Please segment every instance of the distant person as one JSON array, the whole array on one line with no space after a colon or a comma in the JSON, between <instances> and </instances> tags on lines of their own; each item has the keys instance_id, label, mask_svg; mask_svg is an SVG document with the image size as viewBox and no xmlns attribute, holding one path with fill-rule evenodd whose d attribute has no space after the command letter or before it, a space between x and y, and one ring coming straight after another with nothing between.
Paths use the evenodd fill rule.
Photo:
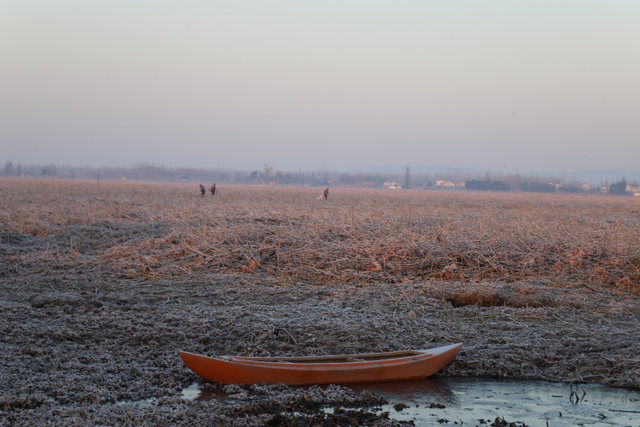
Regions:
<instances>
[{"instance_id":1,"label":"distant person","mask_svg":"<svg viewBox=\"0 0 640 427\"><path fill-rule=\"evenodd\" d=\"M326 188L323 193L324 200L327 200L329 195L329 188Z\"/></svg>"},{"instance_id":2,"label":"distant person","mask_svg":"<svg viewBox=\"0 0 640 427\"><path fill-rule=\"evenodd\" d=\"M204 186L205 185L199 184L200 188L201 195L204 196L205 196L206 192L206 190Z\"/></svg>"},{"instance_id":3,"label":"distant person","mask_svg":"<svg viewBox=\"0 0 640 427\"><path fill-rule=\"evenodd\" d=\"M211 188L210 187L210 191L213 197L214 195L215 197L216 189L216 185L214 182Z\"/></svg>"}]
</instances>

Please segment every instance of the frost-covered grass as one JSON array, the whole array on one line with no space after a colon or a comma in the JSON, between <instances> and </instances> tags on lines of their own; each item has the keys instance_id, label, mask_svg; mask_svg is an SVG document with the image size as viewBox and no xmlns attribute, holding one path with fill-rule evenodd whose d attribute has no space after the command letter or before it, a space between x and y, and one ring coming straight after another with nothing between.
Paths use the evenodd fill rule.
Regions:
<instances>
[{"instance_id":1,"label":"frost-covered grass","mask_svg":"<svg viewBox=\"0 0 640 427\"><path fill-rule=\"evenodd\" d=\"M9 247L5 260L20 263L42 262L64 269L81 264L84 270L127 278L164 279L214 272L264 274L283 282L393 283L405 280L445 279L466 282L481 280L513 281L547 279L620 287L638 293L640 256L640 201L627 197L601 196L455 193L432 191L395 191L333 188L328 201L318 200L322 188L220 186L218 195L201 197L195 185L123 183L106 183L84 182L31 180L0 180L0 231L4 245Z\"/></svg>"}]
</instances>

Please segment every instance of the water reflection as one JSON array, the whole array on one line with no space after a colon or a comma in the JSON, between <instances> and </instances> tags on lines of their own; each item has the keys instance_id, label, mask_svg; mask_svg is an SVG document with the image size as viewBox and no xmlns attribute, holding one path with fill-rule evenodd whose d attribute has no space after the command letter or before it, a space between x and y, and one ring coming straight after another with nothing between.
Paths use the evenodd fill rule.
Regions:
<instances>
[{"instance_id":1,"label":"water reflection","mask_svg":"<svg viewBox=\"0 0 640 427\"><path fill-rule=\"evenodd\" d=\"M382 411L389 412L391 418L408 421L412 420L418 425L439 425L445 423L476 425L489 424L499 416L509 422L519 422L531 426L566 426L575 425L640 427L640 390L606 387L595 384L575 385L537 381L498 380L471 378L439 378L433 379L373 383L351 384L345 385L356 391L370 390L386 398L390 403L382 406ZM201 400L224 399L226 395L220 390L201 392L195 383L183 392L184 398ZM397 404L407 405L399 411L395 408ZM578 402L572 395L573 390L579 398Z\"/></svg>"},{"instance_id":2,"label":"water reflection","mask_svg":"<svg viewBox=\"0 0 640 427\"><path fill-rule=\"evenodd\" d=\"M400 384L391 383L359 386L359 390L369 389L385 397L390 403L381 409L390 412L392 418L400 420L413 420L418 425L433 423L434 419L474 425L500 417L510 422L520 422L530 426L552 426L575 425L604 426L640 426L640 390L635 390L607 387L595 384L575 385L537 381L498 380L471 378L448 378L435 380L418 380ZM398 403L404 403L409 406L401 411L396 411L393 406ZM445 408L433 408L430 404L435 402L445 404Z\"/></svg>"},{"instance_id":3,"label":"water reflection","mask_svg":"<svg viewBox=\"0 0 640 427\"><path fill-rule=\"evenodd\" d=\"M198 388L198 395L190 399L193 400L199 401L218 400L226 400L227 396L225 392L220 389L209 390L205 391L200 391ZM196 382L193 384L197 386Z\"/></svg>"},{"instance_id":4,"label":"water reflection","mask_svg":"<svg viewBox=\"0 0 640 427\"><path fill-rule=\"evenodd\" d=\"M418 380L395 381L354 384L345 385L353 390L358 391L369 390L381 395L388 399L400 400L409 405L425 403L425 399L431 403L435 403L447 405L459 405L459 400L458 396L454 391L449 383L441 379L424 379Z\"/></svg>"}]
</instances>

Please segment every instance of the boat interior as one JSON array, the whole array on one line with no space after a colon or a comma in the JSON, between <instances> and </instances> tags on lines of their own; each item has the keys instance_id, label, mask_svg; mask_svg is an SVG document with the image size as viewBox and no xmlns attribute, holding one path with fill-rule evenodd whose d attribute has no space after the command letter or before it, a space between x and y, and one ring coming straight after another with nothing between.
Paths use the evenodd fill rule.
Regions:
<instances>
[{"instance_id":1,"label":"boat interior","mask_svg":"<svg viewBox=\"0 0 640 427\"><path fill-rule=\"evenodd\" d=\"M422 352L408 350L408 351L393 352L387 353L355 354L351 355L319 356L295 357L229 357L229 359L235 359L241 361L268 362L279 363L348 363L357 362L380 361L424 355L426 354Z\"/></svg>"}]
</instances>

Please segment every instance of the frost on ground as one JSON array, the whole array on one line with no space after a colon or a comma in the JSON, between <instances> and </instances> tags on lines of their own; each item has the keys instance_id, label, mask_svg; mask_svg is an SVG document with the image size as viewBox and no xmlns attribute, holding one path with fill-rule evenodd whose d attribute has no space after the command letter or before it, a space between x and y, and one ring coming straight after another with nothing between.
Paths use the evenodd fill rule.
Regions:
<instances>
[{"instance_id":1,"label":"frost on ground","mask_svg":"<svg viewBox=\"0 0 640 427\"><path fill-rule=\"evenodd\" d=\"M262 190L238 188L218 201L185 195L185 186L104 185L102 194L91 193L89 184L39 183L29 192L9 181L0 181L0 377L0 425L62 424L71 425L403 425L390 415L376 415L377 396L340 387L301 389L281 386L223 387L202 381L185 367L178 356L179 349L212 356L227 354L273 356L346 354L432 347L459 342L465 345L456 360L439 374L446 376L479 376L593 383L640 388L638 270L637 207L625 198L539 197L534 204L524 196L446 195L424 192L394 197L382 192L356 193L333 191L329 204L307 199L305 190ZM229 398L203 402L180 399L181 390L196 381L205 389L218 389ZM330 414L318 411L323 407L347 407ZM121 405L151 399L148 405Z\"/></svg>"}]
</instances>

